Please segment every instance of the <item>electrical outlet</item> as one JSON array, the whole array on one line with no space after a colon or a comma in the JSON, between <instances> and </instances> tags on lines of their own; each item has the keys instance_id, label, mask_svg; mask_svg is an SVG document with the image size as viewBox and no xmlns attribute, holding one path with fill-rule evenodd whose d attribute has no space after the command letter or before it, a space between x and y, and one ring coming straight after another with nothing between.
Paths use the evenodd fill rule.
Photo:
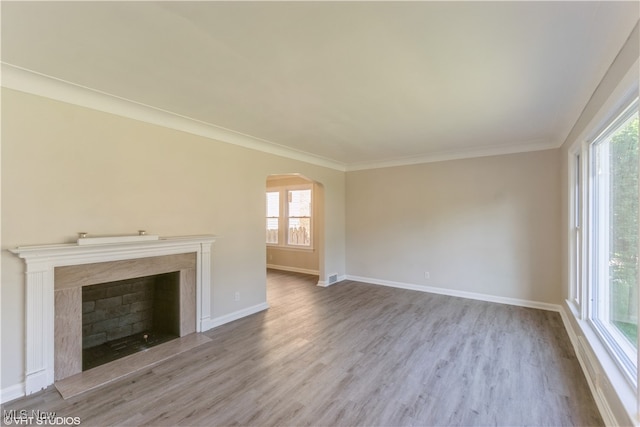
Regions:
<instances>
[{"instance_id":1,"label":"electrical outlet","mask_svg":"<svg viewBox=\"0 0 640 427\"><path fill-rule=\"evenodd\" d=\"M239 301L240 301L240 294L239 292L235 292L235 294L234 298L236 302Z\"/></svg>"},{"instance_id":2,"label":"electrical outlet","mask_svg":"<svg viewBox=\"0 0 640 427\"><path fill-rule=\"evenodd\" d=\"M428 280L430 279L430 273L427 271L425 271L424 274L424 278Z\"/></svg>"}]
</instances>

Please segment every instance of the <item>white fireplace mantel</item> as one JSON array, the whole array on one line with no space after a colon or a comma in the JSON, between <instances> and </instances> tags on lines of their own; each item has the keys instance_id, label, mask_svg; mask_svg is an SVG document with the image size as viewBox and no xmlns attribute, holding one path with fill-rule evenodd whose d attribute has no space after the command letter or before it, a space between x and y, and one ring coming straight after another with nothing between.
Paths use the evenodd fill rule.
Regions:
<instances>
[{"instance_id":1,"label":"white fireplace mantel","mask_svg":"<svg viewBox=\"0 0 640 427\"><path fill-rule=\"evenodd\" d=\"M34 393L54 383L54 269L57 267L134 259L186 253L196 253L196 331L202 333L210 323L211 309L211 247L216 237L211 235L172 237L140 241L102 244L80 245L76 243L19 247L10 251L25 260L26 265L26 342L25 387L26 394Z\"/></svg>"}]
</instances>

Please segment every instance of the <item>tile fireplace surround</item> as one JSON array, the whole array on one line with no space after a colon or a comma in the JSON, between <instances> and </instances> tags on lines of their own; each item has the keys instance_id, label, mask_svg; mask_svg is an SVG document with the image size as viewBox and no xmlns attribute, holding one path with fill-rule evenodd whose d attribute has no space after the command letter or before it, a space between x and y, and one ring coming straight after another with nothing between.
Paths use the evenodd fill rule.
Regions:
<instances>
[{"instance_id":1,"label":"tile fireplace surround","mask_svg":"<svg viewBox=\"0 0 640 427\"><path fill-rule=\"evenodd\" d=\"M162 238L156 240L84 245L68 244L20 247L11 251L26 261L26 336L25 391L27 395L43 389L57 381L81 371L81 287L105 282L176 271L180 271L181 305L181 336L194 332L203 332L210 323L211 269L211 246L216 237L210 235Z\"/></svg>"}]
</instances>

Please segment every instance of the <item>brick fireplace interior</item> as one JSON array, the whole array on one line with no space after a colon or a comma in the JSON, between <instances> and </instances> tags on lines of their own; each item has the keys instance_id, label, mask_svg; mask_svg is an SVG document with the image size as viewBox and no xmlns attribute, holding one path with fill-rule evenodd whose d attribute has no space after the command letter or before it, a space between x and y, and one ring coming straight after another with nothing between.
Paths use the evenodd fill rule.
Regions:
<instances>
[{"instance_id":1,"label":"brick fireplace interior","mask_svg":"<svg viewBox=\"0 0 640 427\"><path fill-rule=\"evenodd\" d=\"M171 340L180 336L180 272L167 273L105 283L82 287L82 370L84 371Z\"/></svg>"}]
</instances>

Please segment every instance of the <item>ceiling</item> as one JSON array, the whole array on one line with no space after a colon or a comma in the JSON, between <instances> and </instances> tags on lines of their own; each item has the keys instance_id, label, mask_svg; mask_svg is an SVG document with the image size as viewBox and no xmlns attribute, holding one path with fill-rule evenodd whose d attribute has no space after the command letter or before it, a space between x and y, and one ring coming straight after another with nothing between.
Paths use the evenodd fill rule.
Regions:
<instances>
[{"instance_id":1,"label":"ceiling","mask_svg":"<svg viewBox=\"0 0 640 427\"><path fill-rule=\"evenodd\" d=\"M603 1L573 2L101 2L2 2L2 63L8 64L228 130L266 145L308 154L351 169L392 163L424 161L441 156L481 155L485 152L514 152L557 147L563 142L599 82L640 17L640 3Z\"/></svg>"}]
</instances>

